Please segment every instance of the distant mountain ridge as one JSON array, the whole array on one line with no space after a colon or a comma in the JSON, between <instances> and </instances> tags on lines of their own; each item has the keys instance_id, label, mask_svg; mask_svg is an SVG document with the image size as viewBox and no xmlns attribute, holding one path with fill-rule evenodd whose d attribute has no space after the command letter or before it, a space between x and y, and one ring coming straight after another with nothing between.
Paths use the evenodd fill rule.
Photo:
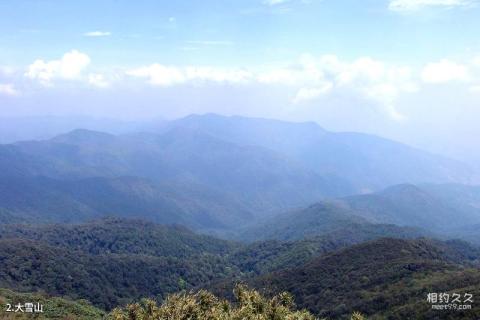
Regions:
<instances>
[{"instance_id":1,"label":"distant mountain ridge","mask_svg":"<svg viewBox=\"0 0 480 320\"><path fill-rule=\"evenodd\" d=\"M179 127L194 128L232 142L245 145L259 145L274 150L298 160L319 174L339 176L350 182L358 191L365 190L378 190L394 184L407 183L443 183L447 182L470 183L474 181L474 170L467 165L458 161L439 156L390 140L367 134L346 132L333 133L325 130L314 122L294 123L265 119L241 117L237 116L227 117L214 114L192 115L166 124L166 128Z\"/></svg>"},{"instance_id":2,"label":"distant mountain ridge","mask_svg":"<svg viewBox=\"0 0 480 320\"><path fill-rule=\"evenodd\" d=\"M4 191L0 196L0 215L5 223L19 219L32 219L47 222L77 222L109 215L144 218L163 223L180 223L199 230L237 229L282 212L307 206L312 203L351 195L393 184L414 181L425 183L438 182L463 182L469 179L469 169L454 161L431 155L395 142L363 134L328 132L314 123L292 123L274 120L236 117L225 117L213 114L201 116L194 115L162 124L156 133L143 132L119 135L80 129L42 141L26 141L8 145L0 145L0 189ZM371 208L364 212L366 218L378 223L404 225L401 217L384 219ZM352 198L346 204L353 211L366 209ZM447 214L444 209L436 220L445 225ZM373 202L386 204L383 196ZM402 206L394 203L389 207ZM414 226L423 227L425 222Z\"/></svg>"},{"instance_id":3,"label":"distant mountain ridge","mask_svg":"<svg viewBox=\"0 0 480 320\"><path fill-rule=\"evenodd\" d=\"M454 195L447 197L443 191L444 188L449 188L449 185L423 186L417 186L408 184L404 184L390 187L374 194L347 197L340 200L348 205L348 207L359 215L377 223L391 223L404 226L413 226L426 229L441 234L448 231L463 227L472 223L480 223L480 209L466 204L462 206L458 205L460 194ZM476 186L464 186L464 190L475 190ZM480 193L477 198L480 199Z\"/></svg>"},{"instance_id":4,"label":"distant mountain ridge","mask_svg":"<svg viewBox=\"0 0 480 320\"><path fill-rule=\"evenodd\" d=\"M109 208L99 198L96 203L91 202L102 194L125 204L119 210L120 216L127 208L130 215L152 217L152 204L157 203L157 217L165 207L177 208L181 217L182 207L192 216L185 220L181 219L174 221L201 228L230 227L259 216L312 202L316 199L350 193L351 189L340 179L332 177L323 177L308 169L296 161L263 147L237 145L191 129L174 128L161 135L149 134L118 136L85 130L78 130L44 141L30 141L0 146L0 176L7 177L1 181L13 186L22 184L24 190L37 190L41 193L55 193L51 205L61 207L64 203L67 213L72 196L78 204L71 203L75 207L103 207L97 215L116 214L115 200ZM38 198L36 193L21 192L14 197L6 198L7 204L12 199L19 199L18 203L5 206L0 200L2 211L18 212L20 218L22 212L41 210L41 206L22 207L34 197ZM153 220L158 221L173 221L170 216ZM93 179L97 179L97 185L86 186ZM135 181L125 177L138 177ZM43 179L43 187L37 184ZM65 202L60 194L66 194ZM70 189L76 194L68 194ZM166 215L173 211L167 209ZM89 209L83 214L88 216Z\"/></svg>"},{"instance_id":5,"label":"distant mountain ridge","mask_svg":"<svg viewBox=\"0 0 480 320\"><path fill-rule=\"evenodd\" d=\"M351 196L330 200L326 200L302 209L294 210L275 216L245 230L240 238L252 240L280 239L284 240L302 239L331 232L345 232L350 229L369 230L382 229L389 225L397 226L399 233L409 232L444 238L464 238L473 241L476 233L471 225L480 224L480 209L475 205L480 198L480 194L475 186L456 186L464 191L456 194L445 195L445 189L449 190L455 186L449 185L430 185L418 186L406 184L391 187L375 193ZM458 205L466 195L474 205Z\"/></svg>"}]
</instances>

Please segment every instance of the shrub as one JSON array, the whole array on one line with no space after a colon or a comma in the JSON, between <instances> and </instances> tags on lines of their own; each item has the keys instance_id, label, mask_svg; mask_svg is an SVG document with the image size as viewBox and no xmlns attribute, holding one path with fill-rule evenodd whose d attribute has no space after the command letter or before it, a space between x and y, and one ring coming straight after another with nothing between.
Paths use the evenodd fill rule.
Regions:
<instances>
[{"instance_id":1,"label":"shrub","mask_svg":"<svg viewBox=\"0 0 480 320\"><path fill-rule=\"evenodd\" d=\"M269 299L263 296L257 291L249 289L243 285L237 285L234 290L236 302L232 304L226 300L220 299L211 293L205 290L190 294L182 293L169 296L163 304L159 305L154 301L150 299L145 299L138 303L129 304L124 308L116 308L107 317L108 320L318 320L312 314L305 310L297 311L291 294L287 293L281 293ZM356 312L351 317L352 320L366 320L361 314Z\"/></svg>"},{"instance_id":2,"label":"shrub","mask_svg":"<svg viewBox=\"0 0 480 320\"><path fill-rule=\"evenodd\" d=\"M210 320L313 320L317 319L307 311L295 311L292 295L286 293L282 293L270 299L265 298L261 294L254 290L250 290L242 285L237 285L234 290L236 301L233 305L227 301L218 298L210 292L203 290L196 293L184 294L177 294L169 296L163 304L158 306L156 302L149 299L145 299L138 303L128 305L124 308L119 308L115 309L109 314L108 319L113 320Z\"/></svg>"}]
</instances>

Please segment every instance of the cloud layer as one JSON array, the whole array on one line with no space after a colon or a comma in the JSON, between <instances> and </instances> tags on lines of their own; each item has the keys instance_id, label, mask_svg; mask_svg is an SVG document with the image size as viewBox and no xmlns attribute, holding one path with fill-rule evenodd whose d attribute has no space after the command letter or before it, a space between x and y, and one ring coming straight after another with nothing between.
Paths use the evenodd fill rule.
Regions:
<instances>
[{"instance_id":1,"label":"cloud layer","mask_svg":"<svg viewBox=\"0 0 480 320\"><path fill-rule=\"evenodd\" d=\"M38 59L28 66L25 76L31 79L37 80L44 85L48 86L52 84L55 79L60 79L73 80L79 78L83 70L89 65L91 61L89 56L76 50L65 53L59 60L54 60L46 61L42 59Z\"/></svg>"},{"instance_id":2,"label":"cloud layer","mask_svg":"<svg viewBox=\"0 0 480 320\"><path fill-rule=\"evenodd\" d=\"M58 83L75 81L88 87L117 89L117 85L127 86L133 83L139 86L171 88L185 86L192 86L201 90L220 85L249 88L276 88L289 97L286 103L292 106L311 105L327 96L340 93L356 96L369 101L391 119L401 122L407 118L398 108L398 99L422 91L425 86L460 84L473 94L478 94L480 86L480 58L473 58L469 61L459 62L448 59L444 59L427 63L420 67L393 64L369 57L361 57L351 60L346 60L332 54L317 56L305 53L295 61L281 65L269 66L268 65L246 68L227 68L212 66L180 66L157 63L128 69L98 71L92 66L90 56L77 50L71 50L56 60L37 59L27 67L23 77L44 87L53 87ZM0 85L0 95L16 96L24 89L19 89L14 80L4 76Z\"/></svg>"},{"instance_id":3,"label":"cloud layer","mask_svg":"<svg viewBox=\"0 0 480 320\"><path fill-rule=\"evenodd\" d=\"M4 84L0 83L0 95L15 96L19 94L19 93L13 84L7 83L8 84L2 83Z\"/></svg>"},{"instance_id":4,"label":"cloud layer","mask_svg":"<svg viewBox=\"0 0 480 320\"><path fill-rule=\"evenodd\" d=\"M107 31L90 31L92 32L87 32L83 34L84 36L89 37L103 37L110 36L111 34L111 32Z\"/></svg>"}]
</instances>

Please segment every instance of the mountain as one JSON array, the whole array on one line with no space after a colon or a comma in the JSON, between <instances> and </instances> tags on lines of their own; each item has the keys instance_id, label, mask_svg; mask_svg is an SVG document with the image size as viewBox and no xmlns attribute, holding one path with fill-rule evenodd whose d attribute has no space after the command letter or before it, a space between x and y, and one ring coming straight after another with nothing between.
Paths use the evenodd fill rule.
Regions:
<instances>
[{"instance_id":1,"label":"mountain","mask_svg":"<svg viewBox=\"0 0 480 320\"><path fill-rule=\"evenodd\" d=\"M88 299L97 307L106 310L146 297L162 300L169 294L183 290L213 288L225 295L224 289L230 292L230 283L244 281L258 288L267 288L271 291L286 290L294 294L298 304L322 315L342 315L356 309L371 315L379 311L380 306L387 306L386 311L396 310L406 303L409 307L415 297L419 298L421 284L426 283L436 289L457 288L467 290L461 286L469 281L473 287L479 282L477 265L480 261L480 250L461 241L451 241L378 239L388 231L392 236L407 237L398 227L382 228L376 234L353 228L349 232L333 233L298 241L270 241L245 244L222 240L209 236L196 234L182 226L167 226L144 221L109 218L82 224L28 225L0 225L0 287L22 292L44 292L49 295L66 297L73 300ZM315 297L324 298L329 295L331 301L324 303L321 310ZM379 304L380 295L385 290L388 303ZM399 297L411 293L410 301L401 301ZM351 282L351 291L347 290L348 278ZM413 284L403 286L404 281ZM343 303L348 306L337 309Z\"/></svg>"},{"instance_id":2,"label":"mountain","mask_svg":"<svg viewBox=\"0 0 480 320\"><path fill-rule=\"evenodd\" d=\"M385 231L385 236L389 236L389 232L398 232L408 237L422 235L431 237L454 238L463 238L470 241L475 241L475 236L479 234L472 225L480 224L480 209L476 206L478 199L475 186L455 186L456 193L449 193L452 185L424 185L418 186L406 184L389 187L384 190L370 194L358 195L323 201L304 209L295 210L278 215L249 227L241 233L240 239L251 240L282 239L281 240L301 239L335 232L337 236L350 230L356 230L353 234L366 233L379 234Z\"/></svg>"},{"instance_id":3,"label":"mountain","mask_svg":"<svg viewBox=\"0 0 480 320\"><path fill-rule=\"evenodd\" d=\"M326 131L313 122L295 123L265 119L238 117L228 117L212 114L194 115L166 124L167 128L178 127L189 128L201 131L241 145L253 145L265 147L291 157L299 161L309 168L322 175L331 175L344 178L359 191L381 189L391 185L405 183L443 183L447 182L470 183L474 177L474 171L463 163L440 156L431 154L409 146L376 136L358 133L342 132L338 133Z\"/></svg>"},{"instance_id":4,"label":"mountain","mask_svg":"<svg viewBox=\"0 0 480 320\"><path fill-rule=\"evenodd\" d=\"M248 284L271 293L287 291L293 294L298 307L305 308L319 316L335 319L349 319L349 315L354 311L359 311L366 315L368 319L465 319L473 319L480 315L480 310L476 304L472 304L472 309L463 311L448 310L434 311L426 300L428 292L439 293L468 293L478 296L480 287L479 250L461 242L442 242L423 239L417 240L390 239L386 238L357 245L316 258L303 265L251 279ZM232 285L225 284L214 287L216 292L228 297Z\"/></svg>"},{"instance_id":5,"label":"mountain","mask_svg":"<svg viewBox=\"0 0 480 320\"><path fill-rule=\"evenodd\" d=\"M458 193L456 196L448 192L448 186L439 185L417 186L405 184L394 186L373 194L354 196L344 198L339 201L359 215L371 221L379 223L390 223L405 226L412 226L422 228L439 233L448 233L454 230L461 229L468 225L476 223L480 223L480 209L471 204L467 201L462 201L463 197L467 196L469 191L477 189L477 187L471 186L462 186L463 193Z\"/></svg>"},{"instance_id":6,"label":"mountain","mask_svg":"<svg viewBox=\"0 0 480 320\"><path fill-rule=\"evenodd\" d=\"M298 266L314 258L357 244L381 238L388 237L402 239L414 239L422 237L421 231L415 229L403 228L392 225L365 225L361 227L345 228L325 234L302 239L299 235L300 240L275 240L257 241L238 248L229 255L229 260L242 271L240 279L265 273Z\"/></svg>"},{"instance_id":7,"label":"mountain","mask_svg":"<svg viewBox=\"0 0 480 320\"><path fill-rule=\"evenodd\" d=\"M382 233L375 235L360 232L341 236L332 234L300 241L273 241L245 244L222 240L209 236L196 234L182 226L168 226L137 220L108 218L83 224L28 225L21 224L0 225L0 259L2 266L0 273L0 287L25 292L42 291L53 296L67 296L73 299L87 299L100 308L109 309L143 297L153 297L162 300L169 294L185 289L201 288L230 279L242 280L282 269L295 267L312 259L361 242L380 237Z\"/></svg>"},{"instance_id":8,"label":"mountain","mask_svg":"<svg viewBox=\"0 0 480 320\"><path fill-rule=\"evenodd\" d=\"M5 192L0 197L0 216L3 222L15 222L15 218L48 222L76 222L110 215L144 218L163 223L180 223L196 229L211 232L225 232L254 223L283 211L306 206L324 199L342 197L399 181L464 181L468 171L457 170L462 165L390 141L365 135L331 133L312 123L291 123L272 120L207 115L188 117L161 125L158 133L135 133L119 135L80 129L42 141L26 141L8 145L0 145L0 188ZM401 219L380 220L383 223L402 223ZM402 160L399 168L391 157ZM446 220L440 217L440 225Z\"/></svg>"},{"instance_id":9,"label":"mountain","mask_svg":"<svg viewBox=\"0 0 480 320\"><path fill-rule=\"evenodd\" d=\"M373 223L357 214L357 212L340 203L329 201L325 201L310 206L306 208L292 211L275 216L262 223L250 227L240 234L239 238L244 240L253 241L273 239L282 240L294 240L307 239L311 237L326 235L335 235L336 238L362 238L368 235L374 237L382 237L395 235L410 238L428 234L427 232L419 229L377 223Z\"/></svg>"},{"instance_id":10,"label":"mountain","mask_svg":"<svg viewBox=\"0 0 480 320\"><path fill-rule=\"evenodd\" d=\"M424 184L419 187L437 197L441 198L448 202L452 206L458 208L463 211L478 212L480 209L480 186L476 185L448 184Z\"/></svg>"},{"instance_id":11,"label":"mountain","mask_svg":"<svg viewBox=\"0 0 480 320\"><path fill-rule=\"evenodd\" d=\"M180 223L197 229L224 228L252 218L251 212L243 205L234 199L227 198L220 194L193 184L189 185L172 185L164 186L155 184L146 179L131 177L121 177L115 178L97 177L66 180L41 176L5 176L0 179L0 217L3 223L33 223L80 222L107 216L112 216L147 219L161 223Z\"/></svg>"},{"instance_id":12,"label":"mountain","mask_svg":"<svg viewBox=\"0 0 480 320\"><path fill-rule=\"evenodd\" d=\"M165 298L167 294L209 282L213 279L225 277L236 272L223 264L218 257L205 254L189 259L177 259L173 257L159 257L139 254L135 255L116 254L98 255L93 255L25 240L8 239L0 241L0 258L2 262L2 269L0 273L0 287L24 291L35 291L40 289L52 295L67 295L74 299L87 299L99 307L106 309L144 297Z\"/></svg>"},{"instance_id":13,"label":"mountain","mask_svg":"<svg viewBox=\"0 0 480 320\"><path fill-rule=\"evenodd\" d=\"M247 210L250 215L260 216L280 210L306 204L321 198L338 195L349 194L351 189L340 180L332 177L323 177L306 168L297 162L273 151L258 146L241 146L195 131L175 128L161 135L137 134L118 136L85 130L78 130L44 141L29 141L0 147L2 175L27 176L42 176L59 180L77 180L91 178L116 178L128 176L147 179L164 190L187 195L196 203L207 202L204 212L209 210L209 206L223 207L225 218L238 222ZM244 207L232 216L228 217L229 207Z\"/></svg>"},{"instance_id":14,"label":"mountain","mask_svg":"<svg viewBox=\"0 0 480 320\"><path fill-rule=\"evenodd\" d=\"M41 140L50 139L58 135L80 128L92 130L108 132L114 134L121 134L141 131L162 125L165 121L159 118L148 121L126 121L111 119L90 117L88 116L31 116L29 117L1 117L0 122L2 125L0 128L0 143L5 144L28 140Z\"/></svg>"},{"instance_id":15,"label":"mountain","mask_svg":"<svg viewBox=\"0 0 480 320\"><path fill-rule=\"evenodd\" d=\"M465 226L461 228L462 229L455 230L449 234L450 237L455 238L463 239L466 241L468 241L477 245L480 245L480 224L475 224L473 225Z\"/></svg>"},{"instance_id":16,"label":"mountain","mask_svg":"<svg viewBox=\"0 0 480 320\"><path fill-rule=\"evenodd\" d=\"M73 299L89 299L95 306L107 309L144 297L165 298L167 294L207 283L215 279L226 278L240 272L234 266L226 263L225 255L236 246L228 242L195 234L182 227L169 227L140 222L120 220L108 220L84 225L60 226L3 226L2 236L0 240L0 259L2 266L0 273L0 287L29 292L41 290L51 295L60 296L68 296Z\"/></svg>"},{"instance_id":17,"label":"mountain","mask_svg":"<svg viewBox=\"0 0 480 320\"><path fill-rule=\"evenodd\" d=\"M195 256L200 253L223 255L229 253L237 248L239 244L195 233L185 227L178 225L164 225L138 220L114 218L108 218L81 224L26 225L22 224L12 225L0 225L0 239L19 239L28 240L66 249L78 250L85 253L97 255L108 254L137 254L167 257L183 258Z\"/></svg>"},{"instance_id":18,"label":"mountain","mask_svg":"<svg viewBox=\"0 0 480 320\"><path fill-rule=\"evenodd\" d=\"M141 255L182 259L189 259L206 254L223 258L223 263L233 268L237 268L241 276L249 274L257 275L262 273L296 265L301 262L305 262L314 257L362 242L387 236L402 238L415 238L421 235L412 231L410 235L401 228L393 226L378 226L377 231L364 229L352 229L347 232L343 230L298 241L259 241L247 244L223 240L210 236L197 234L180 225L163 225L146 221L118 218L106 218L86 223L74 224L46 224L38 225L20 224L0 225L0 240L26 240L38 244L69 250L77 251L90 255L105 255L109 254L124 255Z\"/></svg>"}]
</instances>

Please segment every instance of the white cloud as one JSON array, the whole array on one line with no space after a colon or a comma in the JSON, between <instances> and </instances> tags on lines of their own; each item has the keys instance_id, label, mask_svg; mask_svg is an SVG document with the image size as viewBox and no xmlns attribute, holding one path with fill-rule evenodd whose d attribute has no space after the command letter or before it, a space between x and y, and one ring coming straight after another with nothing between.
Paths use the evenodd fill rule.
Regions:
<instances>
[{"instance_id":1,"label":"white cloud","mask_svg":"<svg viewBox=\"0 0 480 320\"><path fill-rule=\"evenodd\" d=\"M395 103L399 96L401 91L399 88L392 84L386 83L381 84L377 84L365 89L366 96L375 101L379 102L384 108L387 114L393 119L397 121L402 121L407 118L397 110L395 106Z\"/></svg>"},{"instance_id":2,"label":"white cloud","mask_svg":"<svg viewBox=\"0 0 480 320\"><path fill-rule=\"evenodd\" d=\"M390 0L389 9L395 11L414 11L429 7L451 7L466 6L470 5L475 1L469 0Z\"/></svg>"},{"instance_id":3,"label":"white cloud","mask_svg":"<svg viewBox=\"0 0 480 320\"><path fill-rule=\"evenodd\" d=\"M412 69L408 67L392 65L367 57L361 57L352 61L343 61L334 55L325 55L318 58L308 54L304 54L300 58L299 63L283 68L275 68L259 73L256 78L258 82L266 84L281 84L299 88L292 100L296 104L314 100L319 97L335 90L345 90L359 94L382 106L390 117L396 120L402 120L406 118L395 109L395 104L401 94L419 91Z\"/></svg>"},{"instance_id":4,"label":"white cloud","mask_svg":"<svg viewBox=\"0 0 480 320\"><path fill-rule=\"evenodd\" d=\"M111 32L107 31L90 31L92 32L87 32L83 34L84 36L89 37L103 37L110 36L111 34Z\"/></svg>"},{"instance_id":5,"label":"white cloud","mask_svg":"<svg viewBox=\"0 0 480 320\"><path fill-rule=\"evenodd\" d=\"M222 82L237 83L245 83L249 80L251 76L250 72L243 69L228 69L209 67L188 67L183 71L187 79L193 81L197 80L204 81Z\"/></svg>"},{"instance_id":6,"label":"white cloud","mask_svg":"<svg viewBox=\"0 0 480 320\"><path fill-rule=\"evenodd\" d=\"M476 86L471 86L469 89L470 92L476 93L480 93L480 85L474 85Z\"/></svg>"},{"instance_id":7,"label":"white cloud","mask_svg":"<svg viewBox=\"0 0 480 320\"><path fill-rule=\"evenodd\" d=\"M45 61L41 59L38 59L28 66L25 76L31 79L37 80L44 85L52 85L52 81L55 79L66 79L71 80L79 78L83 70L90 64L90 60L89 56L76 50L72 50L71 52L65 53L61 59L57 60Z\"/></svg>"},{"instance_id":8,"label":"white cloud","mask_svg":"<svg viewBox=\"0 0 480 320\"><path fill-rule=\"evenodd\" d=\"M127 75L135 77L143 78L147 78L149 82L153 85L164 86L169 86L185 82L185 78L183 74L178 69L174 67L170 67L158 64L151 65L127 71Z\"/></svg>"},{"instance_id":9,"label":"white cloud","mask_svg":"<svg viewBox=\"0 0 480 320\"><path fill-rule=\"evenodd\" d=\"M303 102L312 100L317 98L327 93L332 90L334 84L330 83L325 83L324 85L320 87L308 88L300 88L297 93L293 100L294 103L301 103Z\"/></svg>"},{"instance_id":10,"label":"white cloud","mask_svg":"<svg viewBox=\"0 0 480 320\"><path fill-rule=\"evenodd\" d=\"M468 81L470 78L468 68L464 65L445 59L440 60L442 61L427 64L423 69L421 76L423 81L427 83L445 83L453 81Z\"/></svg>"},{"instance_id":11,"label":"white cloud","mask_svg":"<svg viewBox=\"0 0 480 320\"><path fill-rule=\"evenodd\" d=\"M93 74L89 74L88 79L89 84L99 88L106 88L110 86L110 83L106 80L104 75L92 73Z\"/></svg>"},{"instance_id":12,"label":"white cloud","mask_svg":"<svg viewBox=\"0 0 480 320\"><path fill-rule=\"evenodd\" d=\"M477 57L473 59L473 65L477 67L480 67L480 57Z\"/></svg>"},{"instance_id":13,"label":"white cloud","mask_svg":"<svg viewBox=\"0 0 480 320\"><path fill-rule=\"evenodd\" d=\"M0 84L0 94L10 96L14 96L19 95L19 91L15 88L13 84L9 84Z\"/></svg>"},{"instance_id":14,"label":"white cloud","mask_svg":"<svg viewBox=\"0 0 480 320\"><path fill-rule=\"evenodd\" d=\"M253 84L286 86L295 92L290 102L297 104L310 102L337 89L350 91L367 98L379 105L383 105L391 117L397 121L404 118L394 107L400 94L418 91L418 85L414 79L412 70L408 67L392 65L367 57L362 57L352 61L343 61L334 55L326 55L317 57L307 54L303 54L296 63L280 67L266 67L256 70L252 69L248 70L236 68L227 69L214 67L180 67L155 64L127 71L127 75L134 77L146 79L150 84L165 87L189 83L200 84L209 82L239 84Z\"/></svg>"},{"instance_id":15,"label":"white cloud","mask_svg":"<svg viewBox=\"0 0 480 320\"><path fill-rule=\"evenodd\" d=\"M258 82L265 84L274 84L293 85L291 86L300 85L308 85L319 81L323 79L323 76L319 77L315 77L306 73L305 70L296 68L275 68L273 69L264 71L257 74L256 78Z\"/></svg>"},{"instance_id":16,"label":"white cloud","mask_svg":"<svg viewBox=\"0 0 480 320\"><path fill-rule=\"evenodd\" d=\"M127 71L127 75L142 78L146 78L152 85L165 86L170 86L179 84L201 82L213 82L236 83L243 83L247 82L251 75L248 71L241 69L226 69L211 67L197 67L193 66L187 67L178 67L166 66L159 64L153 64L153 65L142 67Z\"/></svg>"}]
</instances>

